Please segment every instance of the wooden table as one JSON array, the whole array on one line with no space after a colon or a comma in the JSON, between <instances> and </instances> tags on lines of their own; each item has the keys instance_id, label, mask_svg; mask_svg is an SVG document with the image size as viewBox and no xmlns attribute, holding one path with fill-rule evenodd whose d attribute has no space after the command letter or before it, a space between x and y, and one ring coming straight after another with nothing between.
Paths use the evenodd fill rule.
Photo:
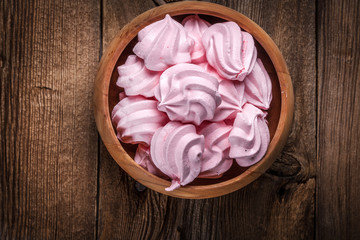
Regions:
<instances>
[{"instance_id":1,"label":"wooden table","mask_svg":"<svg viewBox=\"0 0 360 240\"><path fill-rule=\"evenodd\" d=\"M0 2L0 88L1 110L0 115L1 139L0 154L0 239L232 239L360 239L360 67L360 3L356 0L337 1L287 0L264 0L214 1L235 9L254 20L273 38L285 57L292 77L295 93L295 115L292 130L286 146L277 160L265 174L247 187L226 196L203 200L182 200L159 194L138 184L121 169L110 156L99 138L94 121L92 106L93 83L101 54L118 31L132 18L162 2L147 0L51 1L5 0Z\"/></svg>"}]
</instances>

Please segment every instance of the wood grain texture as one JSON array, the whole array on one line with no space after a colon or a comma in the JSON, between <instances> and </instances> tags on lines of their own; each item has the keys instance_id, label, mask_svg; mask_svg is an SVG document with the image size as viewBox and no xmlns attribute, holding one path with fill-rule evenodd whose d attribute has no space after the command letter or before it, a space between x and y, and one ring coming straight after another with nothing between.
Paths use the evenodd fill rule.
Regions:
<instances>
[{"instance_id":1,"label":"wood grain texture","mask_svg":"<svg viewBox=\"0 0 360 240\"><path fill-rule=\"evenodd\" d=\"M168 197L144 188L121 170L101 144L101 153L98 233L96 237L96 212L97 136L91 108L92 83L97 68L100 40L100 1L14 1L2 0L0 6L0 239L89 239L97 237L104 239L294 239L313 239L315 226L317 239L358 239L360 218L359 157L360 52L359 1L318 1L317 26L318 32L315 37L315 4L311 1L280 0L270 1L216 1L237 10L251 18L267 31L278 45L286 59L294 83L296 110L292 133L282 154L267 173L248 187L227 196L203 200L185 200ZM153 1L103 1L103 39L104 49L121 27L138 14L154 6ZM317 212L314 220L314 193L316 168L316 206ZM316 61L317 53L318 91L315 83ZM316 53L315 46L316 37L318 49ZM316 95L318 107L316 115Z\"/></svg>"},{"instance_id":2,"label":"wood grain texture","mask_svg":"<svg viewBox=\"0 0 360 240\"><path fill-rule=\"evenodd\" d=\"M315 21L315 3L311 1L287 1L279 0L270 2L266 1L227 1L218 3L232 7L254 20L271 36L278 45L288 64L295 91L295 123L287 145L279 158L269 171L252 184L237 192L218 198L202 200L185 200L164 196L148 189L143 190L135 187L136 183L120 169L103 146L101 153L99 219L99 238L104 239L150 238L155 239L299 239L314 238L314 212L316 141L316 100ZM104 24L109 23L112 27L108 30L104 28L103 37L106 44L122 26L133 18L123 13L137 10L137 14L146 10L153 2L148 1L149 5L136 3L119 5L111 1L104 1Z\"/></svg>"},{"instance_id":3,"label":"wood grain texture","mask_svg":"<svg viewBox=\"0 0 360 240\"><path fill-rule=\"evenodd\" d=\"M318 9L318 78L319 82L318 93L318 170L317 193L317 235L318 239L360 239L360 189L359 185L360 179L360 137L360 66L360 5L359 1L320 1Z\"/></svg>"},{"instance_id":4,"label":"wood grain texture","mask_svg":"<svg viewBox=\"0 0 360 240\"><path fill-rule=\"evenodd\" d=\"M135 187L136 182L121 169L108 153L104 145L101 143L100 154L100 170L99 199L98 238L103 239L145 239L140 236L152 236L151 228L155 226L158 229L161 223L156 221L163 212L160 212L164 205L159 193L151 192L153 196L145 195L141 192L138 192ZM123 0L120 5L118 0L104 0L102 8L103 24L103 49L106 49L107 46L123 26L139 14L156 6L153 1L149 0L143 1ZM148 206L155 203L160 206L152 210L152 206ZM150 212L145 210L151 208Z\"/></svg>"},{"instance_id":5,"label":"wood grain texture","mask_svg":"<svg viewBox=\"0 0 360 240\"><path fill-rule=\"evenodd\" d=\"M89 239L95 237L96 219L96 187L98 139L91 106L93 82L99 57L100 35L100 14L98 1L0 1L0 69L1 73L0 88L1 109L0 122L1 131L0 144L0 239Z\"/></svg>"}]
</instances>

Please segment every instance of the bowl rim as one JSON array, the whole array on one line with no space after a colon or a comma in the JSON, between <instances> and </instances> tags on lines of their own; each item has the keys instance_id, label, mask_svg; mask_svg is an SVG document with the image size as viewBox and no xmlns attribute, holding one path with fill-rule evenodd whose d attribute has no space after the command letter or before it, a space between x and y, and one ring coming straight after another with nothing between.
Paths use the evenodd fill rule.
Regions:
<instances>
[{"instance_id":1,"label":"bowl rim","mask_svg":"<svg viewBox=\"0 0 360 240\"><path fill-rule=\"evenodd\" d=\"M103 142L109 152L118 165L137 181L145 186L163 194L179 198L198 199L215 197L227 194L235 191L247 185L255 180L267 170L275 160L285 144L290 131L293 118L294 106L294 98L293 87L286 63L278 47L266 32L254 22L239 12L224 6L213 3L201 2L177 2L153 8L139 15L121 29L120 31L111 42L102 56L95 79L93 100L95 120L99 132ZM278 77L281 94L281 105L279 121L274 136L270 143L266 154L259 162L251 166L243 173L233 178L219 183L197 186L187 185L173 191L169 192L164 189L170 185L170 182L151 174L145 170L132 159L123 148L114 131L112 125L108 102L108 95L111 77L119 57L129 42L137 35L138 31L147 25L163 18L167 14L174 16L189 14L202 14L217 17L229 21L234 21L243 29L250 33L264 49L271 61Z\"/></svg>"}]
</instances>

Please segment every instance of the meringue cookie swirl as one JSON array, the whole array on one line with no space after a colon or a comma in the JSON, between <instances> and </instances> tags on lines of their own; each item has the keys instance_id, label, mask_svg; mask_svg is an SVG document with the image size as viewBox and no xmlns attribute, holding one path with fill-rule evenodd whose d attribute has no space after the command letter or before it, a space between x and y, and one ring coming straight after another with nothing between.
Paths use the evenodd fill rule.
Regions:
<instances>
[{"instance_id":1,"label":"meringue cookie swirl","mask_svg":"<svg viewBox=\"0 0 360 240\"><path fill-rule=\"evenodd\" d=\"M133 51L136 55L144 60L146 68L153 71L162 71L175 64L179 63L190 62L191 60L190 52L194 42L188 37L184 27L179 23L174 20L167 14L164 19L153 23L147 26L138 33L138 42L133 49Z\"/></svg>"},{"instance_id":2,"label":"meringue cookie swirl","mask_svg":"<svg viewBox=\"0 0 360 240\"><path fill-rule=\"evenodd\" d=\"M208 73L206 73L202 67L192 64L182 63L184 64L178 64L164 71L160 77L159 88L155 92L155 97L160 102L158 109L167 113L168 117L173 121L180 121L186 123L191 122L198 125L205 120L211 120L214 115L216 107L222 102L217 91L219 83L215 77Z\"/></svg>"},{"instance_id":3,"label":"meringue cookie swirl","mask_svg":"<svg viewBox=\"0 0 360 240\"><path fill-rule=\"evenodd\" d=\"M191 52L191 58L193 63L199 63L204 62L206 61L205 50L202 43L202 36L203 32L211 25L207 21L200 19L198 15L190 15L183 20L182 23L190 38L194 40L194 45Z\"/></svg>"},{"instance_id":4,"label":"meringue cookie swirl","mask_svg":"<svg viewBox=\"0 0 360 240\"><path fill-rule=\"evenodd\" d=\"M126 95L131 96L138 95L142 95L146 97L154 97L154 90L158 84L160 77L161 73L148 70L145 66L143 60L139 58L135 55L129 55L125 63L117 68L119 75L117 82L117 86L124 88Z\"/></svg>"},{"instance_id":5,"label":"meringue cookie swirl","mask_svg":"<svg viewBox=\"0 0 360 240\"><path fill-rule=\"evenodd\" d=\"M160 177L165 177L167 176L163 173L156 167L151 159L150 152L150 148L141 144L139 144L135 154L134 161L137 163L146 170L152 174L153 174Z\"/></svg>"},{"instance_id":6,"label":"meringue cookie swirl","mask_svg":"<svg viewBox=\"0 0 360 240\"><path fill-rule=\"evenodd\" d=\"M245 95L248 102L260 108L265 110L269 109L272 98L272 85L271 80L261 60L258 58L251 73L244 79L245 85Z\"/></svg>"},{"instance_id":7,"label":"meringue cookie swirl","mask_svg":"<svg viewBox=\"0 0 360 240\"><path fill-rule=\"evenodd\" d=\"M157 129L165 125L168 120L165 114L157 110L158 102L155 100L147 99L141 96L131 96L123 99L115 106L112 112L112 121L117 131L117 136L122 142L129 143L141 143L149 145L151 140L152 136Z\"/></svg>"},{"instance_id":8,"label":"meringue cookie swirl","mask_svg":"<svg viewBox=\"0 0 360 240\"><path fill-rule=\"evenodd\" d=\"M218 23L211 26L205 31L202 37L203 46L206 48L206 57L210 65L214 67L220 75L226 79L243 81L245 77L252 69L255 63L257 56L257 51L252 37L249 33L241 31L240 27L235 22L226 22L222 23Z\"/></svg>"},{"instance_id":9,"label":"meringue cookie swirl","mask_svg":"<svg viewBox=\"0 0 360 240\"><path fill-rule=\"evenodd\" d=\"M235 118L238 111L242 111L242 106L245 104L246 100L244 93L245 86L244 82L236 81L224 80L219 83L219 90L218 90L222 100L221 104L218 107L215 112L214 119L213 117L212 121L220 121L224 120L228 118Z\"/></svg>"},{"instance_id":10,"label":"meringue cookie swirl","mask_svg":"<svg viewBox=\"0 0 360 240\"><path fill-rule=\"evenodd\" d=\"M205 147L201 167L201 172L199 177L209 177L218 176L227 171L232 165L233 161L234 160L228 157L230 146L228 139L229 134L232 128L232 126L227 125L223 122L219 122L211 123L205 122L200 128L199 134L204 135L205 141Z\"/></svg>"},{"instance_id":11,"label":"meringue cookie swirl","mask_svg":"<svg viewBox=\"0 0 360 240\"><path fill-rule=\"evenodd\" d=\"M264 156L267 150L270 140L270 136L268 127L265 118L266 114L256 107L251 104L245 104L242 112L237 113L233 128L229 136L229 141L231 146L229 155L231 158L235 158L238 164L243 167L247 167L256 163Z\"/></svg>"},{"instance_id":12,"label":"meringue cookie swirl","mask_svg":"<svg viewBox=\"0 0 360 240\"><path fill-rule=\"evenodd\" d=\"M164 173L172 179L172 185L164 190L168 191L172 191L193 181L198 175L201 169L201 160L204 147L204 136L196 134L195 126L191 124L182 124L178 122L169 122L163 127L157 130L152 138L150 147L151 157L155 165Z\"/></svg>"}]
</instances>

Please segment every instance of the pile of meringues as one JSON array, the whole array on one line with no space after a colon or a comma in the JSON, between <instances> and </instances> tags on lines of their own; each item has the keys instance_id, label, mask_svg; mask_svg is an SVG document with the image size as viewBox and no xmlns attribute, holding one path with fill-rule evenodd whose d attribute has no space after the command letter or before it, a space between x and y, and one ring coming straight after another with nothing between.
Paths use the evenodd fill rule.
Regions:
<instances>
[{"instance_id":1,"label":"pile of meringues","mask_svg":"<svg viewBox=\"0 0 360 240\"><path fill-rule=\"evenodd\" d=\"M139 144L134 160L146 170L160 177L172 179L171 186L165 189L171 191L192 182L196 178L208 178L221 177L232 165L235 160L240 166L245 167L255 164L265 155L270 141L269 129L265 118L272 98L272 87L270 78L258 56L252 35L244 31L234 22L224 22L211 25L197 15L190 15L180 23L167 16L163 19L147 26L138 33L138 42L133 49L134 55L129 56L124 64L117 68L119 74L117 85L125 90L119 96L120 101L112 110L112 120L120 140L125 143Z\"/></svg>"}]
</instances>

